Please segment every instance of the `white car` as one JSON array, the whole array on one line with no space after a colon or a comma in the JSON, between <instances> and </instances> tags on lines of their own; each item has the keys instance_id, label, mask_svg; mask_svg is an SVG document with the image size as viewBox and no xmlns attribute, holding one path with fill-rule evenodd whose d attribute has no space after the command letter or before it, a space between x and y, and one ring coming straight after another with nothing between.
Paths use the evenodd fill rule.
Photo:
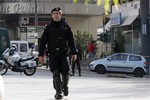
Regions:
<instances>
[{"instance_id":1,"label":"white car","mask_svg":"<svg viewBox=\"0 0 150 100\"><path fill-rule=\"evenodd\" d=\"M149 64L143 56L135 54L127 53L116 53L103 59L101 59L95 60L90 63L89 68L91 71L95 71L99 74L103 74L107 72L112 72L127 73L131 73L135 75L137 77L143 77L143 75L148 73L148 64Z\"/></svg>"}]
</instances>

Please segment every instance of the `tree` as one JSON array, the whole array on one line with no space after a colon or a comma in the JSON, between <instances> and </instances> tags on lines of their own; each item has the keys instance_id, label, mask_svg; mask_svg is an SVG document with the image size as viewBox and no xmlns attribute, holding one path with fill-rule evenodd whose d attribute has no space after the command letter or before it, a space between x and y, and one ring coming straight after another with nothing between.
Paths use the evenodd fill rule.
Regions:
<instances>
[{"instance_id":1,"label":"tree","mask_svg":"<svg viewBox=\"0 0 150 100\"><path fill-rule=\"evenodd\" d=\"M114 42L114 53L124 52L125 48L124 50L125 42L125 37L120 31L118 34L117 32Z\"/></svg>"},{"instance_id":2,"label":"tree","mask_svg":"<svg viewBox=\"0 0 150 100\"><path fill-rule=\"evenodd\" d=\"M92 34L89 33L85 31L83 33L80 31L78 31L74 34L74 38L75 42L77 48L80 49L82 56L84 56L84 52L86 51L87 45L89 42L93 41L93 37Z\"/></svg>"}]
</instances>

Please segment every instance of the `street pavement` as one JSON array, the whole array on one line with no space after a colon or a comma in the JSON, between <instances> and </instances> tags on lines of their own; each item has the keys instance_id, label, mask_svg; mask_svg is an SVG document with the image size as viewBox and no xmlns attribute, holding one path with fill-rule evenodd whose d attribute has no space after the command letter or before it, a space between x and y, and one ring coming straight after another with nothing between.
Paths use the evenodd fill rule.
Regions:
<instances>
[{"instance_id":1,"label":"street pavement","mask_svg":"<svg viewBox=\"0 0 150 100\"><path fill-rule=\"evenodd\" d=\"M98 74L97 73L86 70L82 70L82 75L83 76L79 77L77 72L76 71L75 76L71 77L70 78L69 89L70 91L69 96L63 98L63 100L150 100L150 78L148 77L140 78L129 76L124 75L120 75L121 77L116 76L116 74L109 74L109 73L104 75ZM52 81L52 75L49 70L43 69L45 68L41 68L37 70L37 72L32 76L25 76L22 72L22 74L14 72L9 71L6 75L3 76L4 83L5 99L6 100L55 100L54 98L55 92L53 88Z\"/></svg>"}]
</instances>

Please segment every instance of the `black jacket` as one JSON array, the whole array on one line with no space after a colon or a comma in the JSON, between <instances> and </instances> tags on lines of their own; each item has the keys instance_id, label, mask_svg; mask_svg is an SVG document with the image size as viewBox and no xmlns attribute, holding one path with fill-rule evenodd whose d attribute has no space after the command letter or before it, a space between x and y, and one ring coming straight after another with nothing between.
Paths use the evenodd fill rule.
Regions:
<instances>
[{"instance_id":1,"label":"black jacket","mask_svg":"<svg viewBox=\"0 0 150 100\"><path fill-rule=\"evenodd\" d=\"M59 53L59 49L64 55L65 52L66 54L69 46L71 50L72 55L73 54L77 54L77 53L74 42L73 35L73 34L69 25L65 22L61 20L62 21L56 22L52 20L51 23L46 26L41 37L41 39L39 47L39 56L43 56L44 55L44 51L46 47L45 48L46 43L48 47L48 52L51 54L58 50Z\"/></svg>"}]
</instances>

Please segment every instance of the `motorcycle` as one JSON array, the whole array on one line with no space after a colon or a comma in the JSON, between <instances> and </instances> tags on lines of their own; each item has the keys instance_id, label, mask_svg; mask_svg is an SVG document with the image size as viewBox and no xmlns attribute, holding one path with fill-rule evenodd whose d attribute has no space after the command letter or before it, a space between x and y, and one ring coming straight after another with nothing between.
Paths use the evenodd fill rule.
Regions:
<instances>
[{"instance_id":1,"label":"motorcycle","mask_svg":"<svg viewBox=\"0 0 150 100\"><path fill-rule=\"evenodd\" d=\"M3 75L7 73L8 69L12 70L10 71L19 72L24 72L24 74L28 76L32 76L36 71L36 65L37 67L36 60L35 62L36 57L32 56L31 57L21 58L19 54L16 52L14 51L17 49L15 49L11 47L12 48L8 48L3 52L4 60L5 61L0 61L0 74Z\"/></svg>"}]
</instances>

